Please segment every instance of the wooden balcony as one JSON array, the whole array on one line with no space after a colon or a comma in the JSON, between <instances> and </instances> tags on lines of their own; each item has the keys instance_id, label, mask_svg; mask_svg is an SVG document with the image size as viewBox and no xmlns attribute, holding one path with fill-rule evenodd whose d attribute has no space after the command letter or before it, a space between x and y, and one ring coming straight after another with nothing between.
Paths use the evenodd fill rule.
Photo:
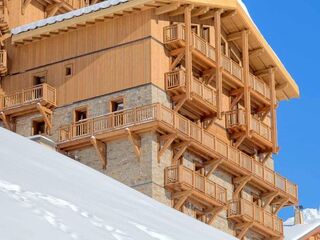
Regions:
<instances>
[{"instance_id":1,"label":"wooden balcony","mask_svg":"<svg viewBox=\"0 0 320 240\"><path fill-rule=\"evenodd\" d=\"M60 129L59 142L58 147L62 150L66 151L80 148L90 145L90 139L92 135L98 140L105 142L110 140L128 136L127 129L137 134L152 130L157 130L161 135L166 134L175 134L178 141L188 142L188 149L209 160L220 158L224 160L220 167L237 176L241 175L252 176L250 183L266 193L271 192L276 192L278 196L287 200L286 205L297 204L297 186L265 166L260 162L234 147L227 142L217 137L208 131L181 115L170 109L159 104L153 104L145 106L112 113L88 119L83 122L71 124Z\"/></svg>"},{"instance_id":2,"label":"wooden balcony","mask_svg":"<svg viewBox=\"0 0 320 240\"><path fill-rule=\"evenodd\" d=\"M216 93L214 88L202 82L194 77L191 82L191 99L188 99L184 104L181 110L186 115L195 120L198 119L203 119L207 117L215 115L217 110L216 107ZM185 74L185 70L174 70L176 71L169 72L165 74L165 84L166 90L172 98L178 98L186 93Z\"/></svg>"},{"instance_id":3,"label":"wooden balcony","mask_svg":"<svg viewBox=\"0 0 320 240\"><path fill-rule=\"evenodd\" d=\"M262 80L250 73L250 78L251 94L252 98L258 102L260 102L264 104L265 105L270 105L271 101L271 90L269 86Z\"/></svg>"},{"instance_id":4,"label":"wooden balcony","mask_svg":"<svg viewBox=\"0 0 320 240\"><path fill-rule=\"evenodd\" d=\"M6 116L15 117L19 116L38 111L38 102L42 106L50 109L56 106L56 89L47 84L41 84L27 89L23 89L15 93L2 96L0 96L0 111L6 115Z\"/></svg>"},{"instance_id":5,"label":"wooden balcony","mask_svg":"<svg viewBox=\"0 0 320 240\"><path fill-rule=\"evenodd\" d=\"M245 223L251 223L250 230L257 232L267 237L273 238L274 237L281 239L283 235L283 225L282 220L278 218L275 214L270 213L263 208L258 206L252 202L244 199L238 199L240 200L235 200L229 203L228 208L228 218L233 220L241 226L245 226Z\"/></svg>"},{"instance_id":6,"label":"wooden balcony","mask_svg":"<svg viewBox=\"0 0 320 240\"><path fill-rule=\"evenodd\" d=\"M272 150L272 130L270 126L260 120L256 116L251 115L250 124L250 135L249 140L262 150L267 151ZM244 134L248 126L247 126L245 114L245 110L239 109L238 110L230 111L225 113L226 119L226 127L230 133L236 136L240 136L242 132Z\"/></svg>"},{"instance_id":7,"label":"wooden balcony","mask_svg":"<svg viewBox=\"0 0 320 240\"><path fill-rule=\"evenodd\" d=\"M174 193L186 191L190 191L189 198L196 202L200 203L202 205L206 208L211 208L214 206L222 206L226 205L227 201L226 189L222 187L200 174L184 166L180 165L178 166L170 166L165 169L165 188Z\"/></svg>"},{"instance_id":8,"label":"wooden balcony","mask_svg":"<svg viewBox=\"0 0 320 240\"><path fill-rule=\"evenodd\" d=\"M195 33L192 33L193 59L193 66L201 71L216 67L216 63L215 48L211 45L204 39L199 36ZM224 83L236 89L240 88L244 86L244 82L242 74L243 69L239 64L226 55L222 55L223 76L225 80ZM170 51L171 55L175 56L178 55L177 49L184 48L185 46L185 30L183 24L174 24L164 28L164 43ZM270 88L260 79L251 74L250 75L251 93L253 97L253 101L257 101L265 105L270 105Z\"/></svg>"},{"instance_id":9,"label":"wooden balcony","mask_svg":"<svg viewBox=\"0 0 320 240\"><path fill-rule=\"evenodd\" d=\"M5 50L0 50L0 76L2 76L6 74L7 72L7 51Z\"/></svg>"}]
</instances>

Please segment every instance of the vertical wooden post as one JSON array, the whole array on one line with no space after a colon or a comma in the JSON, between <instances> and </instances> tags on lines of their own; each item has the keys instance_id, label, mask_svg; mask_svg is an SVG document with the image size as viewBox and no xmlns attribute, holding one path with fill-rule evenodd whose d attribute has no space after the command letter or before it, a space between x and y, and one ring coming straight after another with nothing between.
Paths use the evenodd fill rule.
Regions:
<instances>
[{"instance_id":1,"label":"vertical wooden post","mask_svg":"<svg viewBox=\"0 0 320 240\"><path fill-rule=\"evenodd\" d=\"M216 90L217 94L216 95L217 111L217 115L218 119L222 120L222 74L221 70L222 64L221 51L221 17L222 9L218 9L214 14L214 19L215 39L215 48L216 68Z\"/></svg>"},{"instance_id":2,"label":"vertical wooden post","mask_svg":"<svg viewBox=\"0 0 320 240\"><path fill-rule=\"evenodd\" d=\"M277 126L276 107L276 101L275 82L275 70L274 68L270 68L269 71L269 83L271 91L271 117L272 139L272 150L274 153L278 152L278 148L277 131Z\"/></svg>"},{"instance_id":3,"label":"vertical wooden post","mask_svg":"<svg viewBox=\"0 0 320 240\"><path fill-rule=\"evenodd\" d=\"M186 88L186 95L189 100L190 96L191 89L192 71L192 50L191 52L192 46L192 40L191 21L191 14L192 6L187 6L184 11L185 31L185 39L186 43L185 52L185 62L186 72L185 76L186 76L185 80Z\"/></svg>"},{"instance_id":4,"label":"vertical wooden post","mask_svg":"<svg viewBox=\"0 0 320 240\"><path fill-rule=\"evenodd\" d=\"M250 134L251 124L251 109L250 88L250 81L249 76L250 78L249 71L249 49L248 38L249 32L246 30L242 32L242 57L243 69L244 89L244 103L246 111L245 110L246 128L246 134L248 138Z\"/></svg>"}]
</instances>

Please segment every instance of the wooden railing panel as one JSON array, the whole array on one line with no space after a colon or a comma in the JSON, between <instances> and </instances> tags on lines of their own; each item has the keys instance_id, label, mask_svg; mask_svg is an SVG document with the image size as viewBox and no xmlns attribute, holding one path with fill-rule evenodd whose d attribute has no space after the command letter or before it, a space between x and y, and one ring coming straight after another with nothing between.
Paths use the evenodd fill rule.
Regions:
<instances>
[{"instance_id":1,"label":"wooden railing panel","mask_svg":"<svg viewBox=\"0 0 320 240\"><path fill-rule=\"evenodd\" d=\"M244 215L248 218L253 220L251 221L261 224L270 229L277 232L278 234L282 234L283 232L283 225L281 219L280 219L275 215L268 212L268 211L252 202L245 199L238 199L240 200L235 200L230 202L228 205L228 217L239 216Z\"/></svg>"},{"instance_id":2,"label":"wooden railing panel","mask_svg":"<svg viewBox=\"0 0 320 240\"><path fill-rule=\"evenodd\" d=\"M165 184L167 185L173 183L182 183L188 186L192 189L198 192L203 194L208 197L213 198L218 201L222 203L226 203L227 201L226 189L210 180L204 176L182 165L177 165L175 166L170 166L165 169Z\"/></svg>"},{"instance_id":3,"label":"wooden railing panel","mask_svg":"<svg viewBox=\"0 0 320 240\"><path fill-rule=\"evenodd\" d=\"M7 95L4 96L4 102L3 107L5 108L16 107L20 105L26 104L42 100L53 105L56 105L56 90L52 87L47 84L42 84L31 88L23 89L20 91L13 94Z\"/></svg>"}]
</instances>

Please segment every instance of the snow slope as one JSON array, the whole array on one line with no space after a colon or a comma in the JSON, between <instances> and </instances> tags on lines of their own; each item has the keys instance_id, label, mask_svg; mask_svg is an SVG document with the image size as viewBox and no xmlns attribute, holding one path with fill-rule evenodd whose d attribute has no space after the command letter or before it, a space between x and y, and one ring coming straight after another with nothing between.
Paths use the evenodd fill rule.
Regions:
<instances>
[{"instance_id":1,"label":"snow slope","mask_svg":"<svg viewBox=\"0 0 320 240\"><path fill-rule=\"evenodd\" d=\"M288 219L284 222L284 230L285 240L297 240L299 239L316 228L320 226L320 210L318 209L304 209L303 212L304 224L302 224L294 225L294 217L292 217Z\"/></svg>"},{"instance_id":2,"label":"snow slope","mask_svg":"<svg viewBox=\"0 0 320 240\"><path fill-rule=\"evenodd\" d=\"M23 137L17 135L0 127L0 227L1 239L12 240L28 239L37 240L53 240L78 239L97 240L101 239L108 240L206 240L222 240L236 240L236 238L200 222L160 203L94 170Z\"/></svg>"}]
</instances>

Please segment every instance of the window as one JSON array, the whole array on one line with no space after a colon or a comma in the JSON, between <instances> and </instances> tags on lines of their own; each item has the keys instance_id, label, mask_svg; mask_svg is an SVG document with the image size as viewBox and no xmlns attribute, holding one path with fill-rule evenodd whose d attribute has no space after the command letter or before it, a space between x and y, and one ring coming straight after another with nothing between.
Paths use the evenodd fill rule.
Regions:
<instances>
[{"instance_id":1,"label":"window","mask_svg":"<svg viewBox=\"0 0 320 240\"><path fill-rule=\"evenodd\" d=\"M32 135L38 135L45 134L46 130L46 126L44 120L42 119L36 119L38 120L33 120L32 125Z\"/></svg>"},{"instance_id":2,"label":"window","mask_svg":"<svg viewBox=\"0 0 320 240\"><path fill-rule=\"evenodd\" d=\"M82 121L86 119L87 119L87 109L85 106L84 108L80 108L75 110L74 113L74 122L77 122Z\"/></svg>"},{"instance_id":3,"label":"window","mask_svg":"<svg viewBox=\"0 0 320 240\"><path fill-rule=\"evenodd\" d=\"M122 98L115 100L111 101L111 110L112 112L119 111L123 110L124 108L124 102L123 98Z\"/></svg>"},{"instance_id":4,"label":"window","mask_svg":"<svg viewBox=\"0 0 320 240\"><path fill-rule=\"evenodd\" d=\"M65 77L71 77L73 74L73 65L71 64L69 64L65 66Z\"/></svg>"},{"instance_id":5,"label":"window","mask_svg":"<svg viewBox=\"0 0 320 240\"><path fill-rule=\"evenodd\" d=\"M39 85L47 82L47 72L39 72L41 73L37 73L33 75L33 84L35 85Z\"/></svg>"}]
</instances>

